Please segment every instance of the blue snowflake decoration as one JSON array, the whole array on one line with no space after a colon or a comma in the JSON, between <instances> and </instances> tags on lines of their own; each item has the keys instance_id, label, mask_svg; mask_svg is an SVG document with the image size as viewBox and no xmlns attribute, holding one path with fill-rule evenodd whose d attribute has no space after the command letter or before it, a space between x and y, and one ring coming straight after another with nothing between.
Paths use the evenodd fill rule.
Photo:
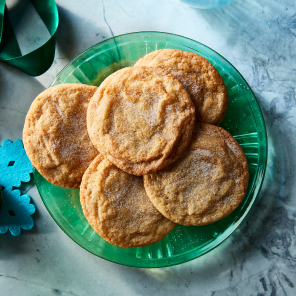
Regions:
<instances>
[{"instance_id":1,"label":"blue snowflake decoration","mask_svg":"<svg viewBox=\"0 0 296 296\"><path fill-rule=\"evenodd\" d=\"M6 233L9 228L12 235L16 236L20 234L21 228L25 230L30 230L34 226L34 222L31 216L35 211L35 206L32 204L30 204L30 196L26 194L25 195L21 195L19 190L14 190L4 189L2 192L2 203L0 217L0 233Z\"/></svg>"},{"instance_id":2,"label":"blue snowflake decoration","mask_svg":"<svg viewBox=\"0 0 296 296\"><path fill-rule=\"evenodd\" d=\"M34 224L34 222L31 216L35 211L35 206L31 204L29 194L21 195L20 190L11 190L15 187L19 187L21 183L30 181L30 173L32 173L32 165L26 154L21 140L17 140L13 142L9 140L5 140L0 148L0 189L5 188L2 192L2 200L0 203L1 208L0 211L0 233L4 233L10 230L11 234L15 236L20 234L21 229L28 230L32 228Z\"/></svg>"},{"instance_id":3,"label":"blue snowflake decoration","mask_svg":"<svg viewBox=\"0 0 296 296\"><path fill-rule=\"evenodd\" d=\"M18 187L21 185L21 181L26 182L30 181L30 173L32 173L32 164L27 156L21 140L17 140L13 142L9 140L5 140L0 148L0 183L3 187L12 189L12 187Z\"/></svg>"}]
</instances>

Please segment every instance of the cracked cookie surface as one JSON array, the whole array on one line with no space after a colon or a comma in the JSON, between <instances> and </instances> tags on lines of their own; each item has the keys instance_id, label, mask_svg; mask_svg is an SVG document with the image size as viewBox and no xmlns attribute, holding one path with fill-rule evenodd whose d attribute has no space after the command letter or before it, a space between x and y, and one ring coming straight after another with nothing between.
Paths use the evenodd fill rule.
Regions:
<instances>
[{"instance_id":1,"label":"cracked cookie surface","mask_svg":"<svg viewBox=\"0 0 296 296\"><path fill-rule=\"evenodd\" d=\"M189 143L194 126L195 118L195 109L188 93L178 80L163 70L149 67L130 67L119 70L107 78L108 83L103 82L89 104L87 116L87 125L90 138L97 149L114 164L128 173L136 175L142 175L162 169L177 159Z\"/></svg>"},{"instance_id":2,"label":"cracked cookie surface","mask_svg":"<svg viewBox=\"0 0 296 296\"><path fill-rule=\"evenodd\" d=\"M42 93L33 101L26 117L23 133L23 137L24 147L28 156L32 163L45 179L56 185L71 188L79 188L83 174L91 162L99 153L95 148L91 142L87 132L86 119L86 114L88 105L91 98L97 89L97 87L80 84L63 84L49 88Z\"/></svg>"},{"instance_id":3,"label":"cracked cookie surface","mask_svg":"<svg viewBox=\"0 0 296 296\"><path fill-rule=\"evenodd\" d=\"M228 93L221 76L212 64L204 58L194 53L173 49L162 49L150 53L146 55L137 62L134 66L150 66L160 68L166 70L179 80L190 94L191 98L195 105L196 111L197 121L217 125L221 123L225 114L228 104Z\"/></svg>"},{"instance_id":4,"label":"cracked cookie surface","mask_svg":"<svg viewBox=\"0 0 296 296\"><path fill-rule=\"evenodd\" d=\"M222 128L206 124L198 124L196 131L193 135L191 143L176 162L163 170L158 172L144 176L144 183L147 194L154 205L164 216L176 223L184 225L194 225L196 226L209 224L219 220L225 217L233 211L238 206L245 196L248 184L249 175L247 161L243 151L234 138L226 131Z\"/></svg>"},{"instance_id":5,"label":"cracked cookie surface","mask_svg":"<svg viewBox=\"0 0 296 296\"><path fill-rule=\"evenodd\" d=\"M143 183L143 177L131 175L119 169L108 160L101 155L98 155L84 174L80 189L80 200L83 210L84 215L94 230L104 239L113 244L123 247L137 247L149 245L157 242L169 234L171 230L175 227L175 223L167 219L157 211L150 201L145 191Z\"/></svg>"}]
</instances>

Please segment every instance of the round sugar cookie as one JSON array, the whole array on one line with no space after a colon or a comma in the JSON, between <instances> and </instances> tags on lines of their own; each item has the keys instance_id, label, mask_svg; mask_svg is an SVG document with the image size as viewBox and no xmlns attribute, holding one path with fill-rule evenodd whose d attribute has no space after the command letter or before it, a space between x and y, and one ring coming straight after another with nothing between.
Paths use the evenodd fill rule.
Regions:
<instances>
[{"instance_id":1,"label":"round sugar cookie","mask_svg":"<svg viewBox=\"0 0 296 296\"><path fill-rule=\"evenodd\" d=\"M115 245L127 248L130 247L140 247L149 245L159 241L169 234L171 230L175 227L175 223L167 219L157 211L150 201L145 191L143 183L143 177L131 175L119 169L105 158L99 154L94 160L84 174L80 189L80 200L84 215L94 230L103 238L107 241Z\"/></svg>"},{"instance_id":2,"label":"round sugar cookie","mask_svg":"<svg viewBox=\"0 0 296 296\"><path fill-rule=\"evenodd\" d=\"M71 188L79 188L83 174L91 162L99 153L95 148L91 142L87 132L86 119L87 108L90 100L98 87L79 84L62 84L50 88L41 93L33 102L26 117L23 133L23 137L24 147L28 156L32 163L45 179L54 184L59 186Z\"/></svg>"},{"instance_id":3,"label":"round sugar cookie","mask_svg":"<svg viewBox=\"0 0 296 296\"><path fill-rule=\"evenodd\" d=\"M228 215L238 206L245 196L248 184L249 175L247 161L243 151L234 138L226 131L222 128L207 124L198 124L189 146L183 153L177 161L165 169L156 173L144 176L144 183L147 194L154 205L164 216L176 223L184 225L193 225L197 226L209 224L221 219Z\"/></svg>"},{"instance_id":4,"label":"round sugar cookie","mask_svg":"<svg viewBox=\"0 0 296 296\"><path fill-rule=\"evenodd\" d=\"M195 109L188 93L178 80L163 70L146 67L127 67L116 72L107 78L109 83L103 82L91 100L87 114L87 124L89 135L95 147L115 165L126 172L136 175L142 175L160 170L176 160L189 143L194 126L195 118Z\"/></svg>"},{"instance_id":5,"label":"round sugar cookie","mask_svg":"<svg viewBox=\"0 0 296 296\"><path fill-rule=\"evenodd\" d=\"M142 58L134 65L139 66L151 66L163 69L169 72L181 82L190 95L196 109L197 121L215 125L219 125L222 121L228 105L228 93L222 78L218 72L212 64L204 58L194 53L173 49L162 49L149 53Z\"/></svg>"}]
</instances>

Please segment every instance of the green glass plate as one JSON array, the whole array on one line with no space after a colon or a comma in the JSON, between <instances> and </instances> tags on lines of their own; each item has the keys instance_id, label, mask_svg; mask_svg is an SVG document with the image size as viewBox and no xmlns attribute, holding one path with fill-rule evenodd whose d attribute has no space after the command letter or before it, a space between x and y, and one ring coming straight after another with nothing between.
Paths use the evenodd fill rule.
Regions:
<instances>
[{"instance_id":1,"label":"green glass plate","mask_svg":"<svg viewBox=\"0 0 296 296\"><path fill-rule=\"evenodd\" d=\"M122 35L101 42L91 47L71 61L58 75L51 86L66 83L80 83L99 86L106 77L117 70L132 65L140 58L152 51L159 49L170 48L197 53L210 61L216 68L223 78L229 94L229 107L221 126L234 136L245 152L249 164L250 178L247 193L242 203L232 214L217 222L206 226L196 227L186 227L179 225L163 240L151 246L126 249L109 244L94 231L84 217L79 200L79 191L55 186L45 180L35 168L34 175L39 192L44 203L52 217L65 233L78 244L90 252L100 257L113 262L129 266L150 268L176 265L198 257L210 251L231 235L244 220L254 204L260 190L265 173L267 157L267 140L265 124L259 105L252 91L242 76L227 60L211 49L195 41L184 37L166 33L154 32L140 32Z\"/></svg>"}]
</instances>

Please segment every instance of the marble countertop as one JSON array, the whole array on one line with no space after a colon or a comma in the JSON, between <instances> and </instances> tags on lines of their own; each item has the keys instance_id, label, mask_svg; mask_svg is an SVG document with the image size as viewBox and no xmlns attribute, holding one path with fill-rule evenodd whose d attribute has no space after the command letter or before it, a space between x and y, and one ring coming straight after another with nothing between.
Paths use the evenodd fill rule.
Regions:
<instances>
[{"instance_id":1,"label":"marble countertop","mask_svg":"<svg viewBox=\"0 0 296 296\"><path fill-rule=\"evenodd\" d=\"M226 7L213 10L201 10L193 9L178 0L147 1L135 0L90 0L86 1L72 0L57 0L60 18L55 59L51 68L44 75L33 78L5 64L0 63L0 143L5 139L21 139L25 116L33 99L51 83L59 71L78 54L94 44L112 36L130 32L153 30L175 33L194 39L214 49L232 63L243 75L253 90L263 110L268 132L268 165L265 179L258 202L247 220L233 235L217 248L200 258L178 266L160 269L139 269L122 266L108 262L89 253L73 242L55 223L45 208L32 181L24 189L31 197L37 209L34 215L35 225L31 231L23 231L20 236L14 237L8 233L0 236L0 295L150 295L202 295L206 296L229 295L233 296L250 295L296 295L296 160L295 156L296 146L296 3L290 0L237 0ZM17 0L9 2L11 13L22 15L14 25L24 53L35 48L48 38L48 33L33 13L28 1L22 1L21 6Z\"/></svg>"}]
</instances>

